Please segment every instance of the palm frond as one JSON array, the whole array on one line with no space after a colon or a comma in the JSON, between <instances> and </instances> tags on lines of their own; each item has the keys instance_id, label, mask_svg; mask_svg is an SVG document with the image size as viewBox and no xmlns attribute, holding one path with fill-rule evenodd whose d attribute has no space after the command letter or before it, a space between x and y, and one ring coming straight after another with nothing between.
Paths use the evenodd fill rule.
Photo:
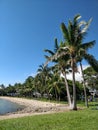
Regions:
<instances>
[{"instance_id":1,"label":"palm frond","mask_svg":"<svg viewBox=\"0 0 98 130\"><path fill-rule=\"evenodd\" d=\"M82 29L81 32L82 34L86 32L92 20L92 17L88 22L87 21L85 25Z\"/></svg>"},{"instance_id":2,"label":"palm frond","mask_svg":"<svg viewBox=\"0 0 98 130\"><path fill-rule=\"evenodd\" d=\"M48 54L54 55L54 52L48 49L46 49L43 51L50 53Z\"/></svg>"},{"instance_id":3,"label":"palm frond","mask_svg":"<svg viewBox=\"0 0 98 130\"><path fill-rule=\"evenodd\" d=\"M81 17L80 13L79 15L78 13L74 18L74 22L80 19Z\"/></svg>"},{"instance_id":4,"label":"palm frond","mask_svg":"<svg viewBox=\"0 0 98 130\"><path fill-rule=\"evenodd\" d=\"M66 50L66 52L64 51L61 52L61 47L54 55L50 56L44 65L45 67L49 62L54 61L56 61L60 58L68 53ZM63 47L62 49L64 49Z\"/></svg>"},{"instance_id":5,"label":"palm frond","mask_svg":"<svg viewBox=\"0 0 98 130\"><path fill-rule=\"evenodd\" d=\"M79 28L82 26L87 24L87 22L85 21L80 21L78 25Z\"/></svg>"},{"instance_id":6,"label":"palm frond","mask_svg":"<svg viewBox=\"0 0 98 130\"><path fill-rule=\"evenodd\" d=\"M43 65L44 64L40 65L39 64L39 68L43 69L44 68Z\"/></svg>"},{"instance_id":7,"label":"palm frond","mask_svg":"<svg viewBox=\"0 0 98 130\"><path fill-rule=\"evenodd\" d=\"M84 58L86 59L88 63L92 66L95 71L98 72L98 60L96 60L94 56L89 54L85 54Z\"/></svg>"},{"instance_id":8,"label":"palm frond","mask_svg":"<svg viewBox=\"0 0 98 130\"><path fill-rule=\"evenodd\" d=\"M49 57L50 56L45 55L44 56L48 61Z\"/></svg>"},{"instance_id":9,"label":"palm frond","mask_svg":"<svg viewBox=\"0 0 98 130\"><path fill-rule=\"evenodd\" d=\"M63 33L64 39L68 41L69 41L69 35L68 30L64 23L61 23L61 29Z\"/></svg>"},{"instance_id":10,"label":"palm frond","mask_svg":"<svg viewBox=\"0 0 98 130\"><path fill-rule=\"evenodd\" d=\"M88 49L93 47L95 44L95 40L93 40L93 41L85 43L80 45L80 48L82 48L86 50L88 50Z\"/></svg>"},{"instance_id":11,"label":"palm frond","mask_svg":"<svg viewBox=\"0 0 98 130\"><path fill-rule=\"evenodd\" d=\"M41 72L42 70L43 69L38 69L37 72Z\"/></svg>"},{"instance_id":12,"label":"palm frond","mask_svg":"<svg viewBox=\"0 0 98 130\"><path fill-rule=\"evenodd\" d=\"M55 46L54 50L56 53L59 48L58 42L56 37L55 42Z\"/></svg>"},{"instance_id":13,"label":"palm frond","mask_svg":"<svg viewBox=\"0 0 98 130\"><path fill-rule=\"evenodd\" d=\"M69 20L68 25L69 38L69 41L67 41L71 44L75 43L74 42L73 39L74 41L74 29L73 24L71 20Z\"/></svg>"}]
</instances>

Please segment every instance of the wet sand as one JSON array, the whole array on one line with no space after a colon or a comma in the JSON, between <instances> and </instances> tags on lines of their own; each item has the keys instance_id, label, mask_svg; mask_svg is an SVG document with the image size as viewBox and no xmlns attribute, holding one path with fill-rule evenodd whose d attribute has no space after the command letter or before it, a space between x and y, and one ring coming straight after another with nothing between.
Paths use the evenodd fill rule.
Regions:
<instances>
[{"instance_id":1,"label":"wet sand","mask_svg":"<svg viewBox=\"0 0 98 130\"><path fill-rule=\"evenodd\" d=\"M0 115L0 120L13 118L17 118L27 116L29 116L43 114L57 113L59 112L68 111L69 109L69 107L67 105L63 104L53 103L40 101L31 99L20 98L12 97L0 97L0 98L5 99L10 101L24 106L25 107L21 110L19 110L16 112L8 113L4 115Z\"/></svg>"}]
</instances>

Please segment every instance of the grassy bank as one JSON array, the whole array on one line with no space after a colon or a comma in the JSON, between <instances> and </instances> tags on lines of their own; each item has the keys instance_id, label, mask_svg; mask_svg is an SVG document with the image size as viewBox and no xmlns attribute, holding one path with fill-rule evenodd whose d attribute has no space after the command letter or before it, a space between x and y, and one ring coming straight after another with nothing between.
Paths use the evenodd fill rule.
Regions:
<instances>
[{"instance_id":1,"label":"grassy bank","mask_svg":"<svg viewBox=\"0 0 98 130\"><path fill-rule=\"evenodd\" d=\"M16 119L4 120L0 121L0 130L88 130L86 129L91 130L98 130L98 110L93 110L90 108L88 109L76 111L65 112L56 114L42 115L33 116L29 117L18 118Z\"/></svg>"}]
</instances>

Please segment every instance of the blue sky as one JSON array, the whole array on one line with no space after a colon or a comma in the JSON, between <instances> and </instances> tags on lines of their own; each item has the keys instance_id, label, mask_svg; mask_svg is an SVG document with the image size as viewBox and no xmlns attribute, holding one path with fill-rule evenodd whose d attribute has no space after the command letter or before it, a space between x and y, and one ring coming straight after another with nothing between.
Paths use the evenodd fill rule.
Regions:
<instances>
[{"instance_id":1,"label":"blue sky","mask_svg":"<svg viewBox=\"0 0 98 130\"><path fill-rule=\"evenodd\" d=\"M45 0L0 0L0 84L6 84L4 85L13 84L19 82L23 83L27 77L31 75L35 75L39 66L40 65L45 62L45 58L44 57L45 53L43 50L48 48L49 49L53 49L54 45L54 38L56 38L57 36L59 43L62 39L62 34L60 28L61 21L67 24L67 23L69 19L73 19L74 16L78 13L82 15L82 19L84 20L88 20L92 17L93 17L93 21L92 22L89 29L88 34L85 40L86 41L96 40L96 44L95 47L89 52L92 54L98 59L97 51L98 45L98 29L97 25L98 21L98 14L97 16L98 8L98 0Z\"/></svg>"}]
</instances>

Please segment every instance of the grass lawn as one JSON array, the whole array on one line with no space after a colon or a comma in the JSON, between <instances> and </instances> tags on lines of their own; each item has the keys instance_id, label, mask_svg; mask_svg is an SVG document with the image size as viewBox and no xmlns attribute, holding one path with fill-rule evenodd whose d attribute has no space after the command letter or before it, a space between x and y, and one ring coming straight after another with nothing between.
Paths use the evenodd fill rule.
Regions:
<instances>
[{"instance_id":1,"label":"grass lawn","mask_svg":"<svg viewBox=\"0 0 98 130\"><path fill-rule=\"evenodd\" d=\"M94 110L90 108L88 109L76 111L72 111L60 113L55 114L41 115L33 116L29 117L25 117L14 119L9 119L0 121L0 130L98 130L98 110Z\"/></svg>"}]
</instances>

